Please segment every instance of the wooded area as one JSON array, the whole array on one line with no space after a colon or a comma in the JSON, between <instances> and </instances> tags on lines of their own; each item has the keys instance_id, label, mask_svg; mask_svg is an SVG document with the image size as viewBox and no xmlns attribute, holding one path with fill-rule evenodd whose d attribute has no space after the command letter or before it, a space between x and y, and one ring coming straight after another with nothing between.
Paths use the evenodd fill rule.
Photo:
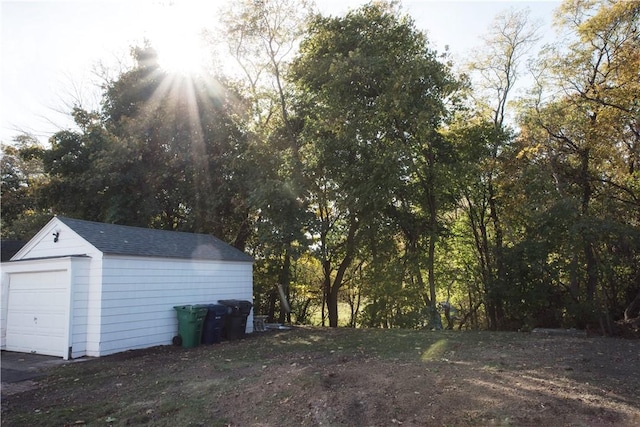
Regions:
<instances>
[{"instance_id":1,"label":"wooded area","mask_svg":"<svg viewBox=\"0 0 640 427\"><path fill-rule=\"evenodd\" d=\"M541 35L526 12L510 11L497 17L483 47L465 64L454 64L446 52L435 52L423 31L395 3L373 2L338 18L315 15L311 4L293 0L237 1L223 18L223 38L242 73L228 75L219 67L207 75L187 76L164 72L151 44L131 48L135 66L104 82L101 109L91 112L78 105L71 111L78 128L56 132L45 146L26 133L2 147L2 239L29 239L52 214L105 222L212 234L255 256L255 312L268 314L272 320L360 327L531 329L537 327L579 327L615 335L623 323L640 328L640 2L566 1L557 11L558 42L534 52ZM291 314L280 308L278 283L291 303ZM526 94L516 98L513 87L528 81Z\"/></svg>"}]
</instances>

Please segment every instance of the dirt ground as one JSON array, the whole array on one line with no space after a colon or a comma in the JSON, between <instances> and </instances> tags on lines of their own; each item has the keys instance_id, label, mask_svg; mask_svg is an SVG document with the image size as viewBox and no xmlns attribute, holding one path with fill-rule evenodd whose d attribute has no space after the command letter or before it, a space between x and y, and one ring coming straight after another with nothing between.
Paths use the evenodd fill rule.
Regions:
<instances>
[{"instance_id":1,"label":"dirt ground","mask_svg":"<svg viewBox=\"0 0 640 427\"><path fill-rule=\"evenodd\" d=\"M330 329L306 328L253 334L247 339L191 349L167 346L118 354L93 360L54 367L30 389L9 393L3 389L2 425L20 425L289 426L473 426L484 425L521 426L640 426L640 341L549 333L432 332L426 331Z\"/></svg>"}]
</instances>

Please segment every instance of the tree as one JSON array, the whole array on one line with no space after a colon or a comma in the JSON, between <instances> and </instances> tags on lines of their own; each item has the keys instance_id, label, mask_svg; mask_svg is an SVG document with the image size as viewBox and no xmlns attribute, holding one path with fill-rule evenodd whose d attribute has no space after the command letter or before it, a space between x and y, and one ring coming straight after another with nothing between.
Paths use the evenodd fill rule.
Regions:
<instances>
[{"instance_id":1,"label":"tree","mask_svg":"<svg viewBox=\"0 0 640 427\"><path fill-rule=\"evenodd\" d=\"M470 162L464 162L465 166L476 172L472 175L466 174L471 180L463 190L462 206L467 212L471 229L474 237L485 295L485 306L490 330L505 328L505 310L503 305L507 286L504 253L505 226L503 217L504 203L501 199L500 181L504 179L503 162L513 135L506 122L508 113L507 106L521 69L524 58L534 43L539 39L536 26L530 23L528 11L509 11L497 16L485 39L485 45L468 65L474 84L474 115L482 120L475 120L465 117L464 121L472 125L466 132L466 138L471 138L465 150L474 150L470 159L464 154Z\"/></svg>"},{"instance_id":2,"label":"tree","mask_svg":"<svg viewBox=\"0 0 640 427\"><path fill-rule=\"evenodd\" d=\"M2 145L1 149L2 153L0 158L2 175L0 189L2 201L2 237L19 240L26 240L32 237L50 217L40 202L39 191L46 182L42 161L44 147L33 135L23 134L16 137L11 145ZM47 216L43 223L42 216Z\"/></svg>"},{"instance_id":3,"label":"tree","mask_svg":"<svg viewBox=\"0 0 640 427\"><path fill-rule=\"evenodd\" d=\"M276 0L250 1L245 0L233 3L222 15L223 38L229 52L239 65L242 77L241 81L253 105L253 116L256 127L265 131L267 127L275 128L271 124L272 119L279 118L278 122L285 126L290 144L295 141L289 118L289 103L287 89L287 82L284 76L287 63L291 59L298 44L303 35L313 10L313 2L308 1ZM210 34L213 44L216 38Z\"/></svg>"},{"instance_id":4,"label":"tree","mask_svg":"<svg viewBox=\"0 0 640 427\"><path fill-rule=\"evenodd\" d=\"M259 293L266 295L269 300L267 313L272 321L275 317L278 294L276 285L281 285L286 295L291 296L292 267L306 245L304 231L306 221L299 167L298 146L299 120L291 117L291 91L285 75L288 64L304 32L313 7L312 2L287 0L237 1L223 13L223 38L229 53L236 59L241 71L236 78L238 86L251 105L251 120L249 124L251 143L251 153L260 173L251 195L252 206L258 214L256 218L256 233L251 245L259 261L257 265L265 274L259 285ZM279 321L290 320L284 310L280 310Z\"/></svg>"},{"instance_id":5,"label":"tree","mask_svg":"<svg viewBox=\"0 0 640 427\"><path fill-rule=\"evenodd\" d=\"M194 76L190 78L168 74L158 66L156 53L148 46L133 50L138 65L110 84L106 91L104 103L105 125L120 140L112 155L121 160L119 173L124 179L109 188L117 202L110 211L111 216L120 222L142 221L154 227L212 233L244 250L251 233L251 216L248 195L253 186L255 169L248 154L248 141L243 127L244 115L242 97L223 84L223 80L214 76Z\"/></svg>"},{"instance_id":6,"label":"tree","mask_svg":"<svg viewBox=\"0 0 640 427\"><path fill-rule=\"evenodd\" d=\"M571 217L570 227L565 232L565 240L571 243L560 256L565 262L563 280L574 304L570 312L577 325L599 324L605 332L612 332L611 317L622 317L625 305L631 303L638 291L638 267L637 249L640 245L638 175L639 134L638 127L639 108L637 98L640 88L637 78L640 39L637 30L640 8L637 3L598 1L564 2L559 11L557 23L574 39L567 45L549 47L542 60L539 89L524 116L523 125L527 138L527 152L533 159L545 161L555 181L556 208L563 205L565 214Z\"/></svg>"},{"instance_id":7,"label":"tree","mask_svg":"<svg viewBox=\"0 0 640 427\"><path fill-rule=\"evenodd\" d=\"M56 133L49 139L50 148L43 152L43 167L50 180L42 189L42 196L47 206L52 209L53 213L66 215L89 220L99 221L103 219L106 206L106 202L103 191L105 187L104 177L96 171L95 164L111 143L113 137L104 129L99 115L77 107L72 111L72 116L79 130L63 130Z\"/></svg>"},{"instance_id":8,"label":"tree","mask_svg":"<svg viewBox=\"0 0 640 427\"><path fill-rule=\"evenodd\" d=\"M50 178L42 192L46 205L55 212L80 218L138 226L211 233L243 249L251 236L253 215L248 198L254 184L257 169L248 153L248 139L244 128L245 112L242 98L215 76L180 76L169 74L160 68L155 51L148 45L132 49L135 65L112 81L106 82L101 112L89 112L76 107L72 114L79 130L65 130L54 134L50 140L51 148L43 152L44 171Z\"/></svg>"},{"instance_id":9,"label":"tree","mask_svg":"<svg viewBox=\"0 0 640 427\"><path fill-rule=\"evenodd\" d=\"M412 215L417 214L426 219L426 241L434 241L439 231L435 225L439 201L435 189L436 148L439 138L437 130L445 114L444 100L456 87L445 64L439 62L435 53L429 49L424 35L416 30L412 21L394 10L393 6L376 3L367 5L349 13L343 18L317 18L311 26L310 35L302 42L300 54L293 65L292 76L300 97L298 117L304 117L303 140L305 144L300 151L310 203L315 217L311 231L316 241L316 252L322 263L324 274L323 285L330 327L338 325L338 297L347 273L361 252L365 234L370 233L372 224L384 225L386 221L375 221L389 212L389 207L403 203L396 195L408 193L404 188L408 185L421 189L420 194L425 200L407 202ZM433 258L429 252L427 268L430 276L430 288L425 295L435 295L431 265Z\"/></svg>"}]
</instances>

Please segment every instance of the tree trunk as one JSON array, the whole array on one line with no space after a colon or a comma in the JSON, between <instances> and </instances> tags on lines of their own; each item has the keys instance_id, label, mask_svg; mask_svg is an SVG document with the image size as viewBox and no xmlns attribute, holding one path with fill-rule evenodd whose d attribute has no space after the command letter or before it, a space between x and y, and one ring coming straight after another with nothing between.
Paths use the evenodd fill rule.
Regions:
<instances>
[{"instance_id":1,"label":"tree trunk","mask_svg":"<svg viewBox=\"0 0 640 427\"><path fill-rule=\"evenodd\" d=\"M591 238L585 235L584 239L583 250L585 258L587 278L586 281L586 301L593 302L597 285L598 277L598 272L597 261L595 255ZM592 190L589 178L589 171L590 149L584 149L579 152L581 160L580 184L582 187L582 193L581 212L583 221L588 219L589 215L589 209Z\"/></svg>"},{"instance_id":2,"label":"tree trunk","mask_svg":"<svg viewBox=\"0 0 640 427\"><path fill-rule=\"evenodd\" d=\"M329 323L330 327L338 327L338 297L339 291L343 284L345 275L348 268L351 264L354 258L355 253L356 235L359 226L359 222L353 214L349 220L349 229L345 244L345 252L344 257L336 272L335 278L331 281L331 274L330 261L325 260L324 265L324 277L325 291Z\"/></svg>"},{"instance_id":3,"label":"tree trunk","mask_svg":"<svg viewBox=\"0 0 640 427\"><path fill-rule=\"evenodd\" d=\"M338 327L338 287L332 286L328 295L327 301L328 317L329 323L329 327Z\"/></svg>"},{"instance_id":4,"label":"tree trunk","mask_svg":"<svg viewBox=\"0 0 640 427\"><path fill-rule=\"evenodd\" d=\"M476 209L467 195L466 198L468 206L468 215L472 232L473 232L479 265L484 296L485 313L489 329L492 330L497 330L497 319L495 307L494 284L494 275L492 266L493 256L490 249L487 228L487 222L483 209Z\"/></svg>"},{"instance_id":5,"label":"tree trunk","mask_svg":"<svg viewBox=\"0 0 640 427\"><path fill-rule=\"evenodd\" d=\"M570 286L569 288L572 299L577 302L580 298L580 284L578 272L578 255L575 251L571 260L569 273L570 281Z\"/></svg>"},{"instance_id":6,"label":"tree trunk","mask_svg":"<svg viewBox=\"0 0 640 427\"><path fill-rule=\"evenodd\" d=\"M472 318L472 328L475 329L477 328L477 321L473 321L477 316L476 315L477 311L482 304L482 302L477 302L474 306L470 308L469 312L465 314L465 315L460 321L458 328L458 330L461 330L462 328L470 318L471 320Z\"/></svg>"},{"instance_id":7,"label":"tree trunk","mask_svg":"<svg viewBox=\"0 0 640 427\"><path fill-rule=\"evenodd\" d=\"M429 198L429 207L430 211L429 226L430 230L428 251L427 268L428 272L429 292L430 299L433 306L435 309L436 299L435 272L434 269L435 247L437 232L437 217L435 196L432 193Z\"/></svg>"},{"instance_id":8,"label":"tree trunk","mask_svg":"<svg viewBox=\"0 0 640 427\"><path fill-rule=\"evenodd\" d=\"M428 250L427 265L429 288L429 298L431 302L430 310L431 316L430 323L438 330L442 329L441 319L437 309L434 262L435 264L435 245L438 234L438 224L437 217L438 201L436 197L436 189L435 158L433 147L430 143L427 151L428 169L428 181L425 186L427 191L427 199L429 215L429 243Z\"/></svg>"},{"instance_id":9,"label":"tree trunk","mask_svg":"<svg viewBox=\"0 0 640 427\"><path fill-rule=\"evenodd\" d=\"M627 307L624 312L624 320L629 321L632 319L640 317L640 290L637 295Z\"/></svg>"},{"instance_id":10,"label":"tree trunk","mask_svg":"<svg viewBox=\"0 0 640 427\"><path fill-rule=\"evenodd\" d=\"M425 307L429 307L432 305L432 301L430 297L430 293L429 293L425 291L426 287L421 273L420 266L421 265L417 264L416 269L415 277L418 284L418 289L419 289L423 292L421 292L425 306Z\"/></svg>"},{"instance_id":11,"label":"tree trunk","mask_svg":"<svg viewBox=\"0 0 640 427\"><path fill-rule=\"evenodd\" d=\"M330 300L331 286L331 263L329 260L325 260L323 264L323 272L324 276L323 289L323 295L322 318L322 326L325 327L326 311L331 312L329 300Z\"/></svg>"},{"instance_id":12,"label":"tree trunk","mask_svg":"<svg viewBox=\"0 0 640 427\"><path fill-rule=\"evenodd\" d=\"M493 308L493 330L502 329L504 321L503 290L505 280L504 273L503 246L503 234L501 222L497 210L497 203L495 197L495 189L491 180L488 187L489 193L488 201L489 207L489 212L494 228L494 242L495 246L494 250L495 274L492 278L491 301Z\"/></svg>"},{"instance_id":13,"label":"tree trunk","mask_svg":"<svg viewBox=\"0 0 640 427\"><path fill-rule=\"evenodd\" d=\"M351 263L353 258L352 250L347 249L347 254L340 265L336 273L335 279L332 284L329 277L329 290L327 298L327 303L329 323L330 327L338 327L338 301L339 291L344 282L344 277L347 269ZM347 239L347 246L348 248L352 245L348 242L354 237L350 235Z\"/></svg>"},{"instance_id":14,"label":"tree trunk","mask_svg":"<svg viewBox=\"0 0 640 427\"><path fill-rule=\"evenodd\" d=\"M310 307L312 301L311 298L307 298L300 308L296 313L296 323L299 324L307 324L309 315L308 313L309 311L309 305Z\"/></svg>"},{"instance_id":15,"label":"tree trunk","mask_svg":"<svg viewBox=\"0 0 640 427\"><path fill-rule=\"evenodd\" d=\"M275 308L277 296L277 293L275 289L271 289L269 292L269 302L268 317L268 321L269 323L273 323L275 319Z\"/></svg>"},{"instance_id":16,"label":"tree trunk","mask_svg":"<svg viewBox=\"0 0 640 427\"><path fill-rule=\"evenodd\" d=\"M251 227L249 223L249 214L248 209L244 215L244 219L236 233L236 235L232 245L233 246L241 251L245 251L247 242L252 233Z\"/></svg>"},{"instance_id":17,"label":"tree trunk","mask_svg":"<svg viewBox=\"0 0 640 427\"><path fill-rule=\"evenodd\" d=\"M286 247L285 253L282 267L279 280L282 286L288 301L290 296L290 275L291 260L289 246ZM285 310L282 301L280 305L279 323L283 324L287 322L290 323L291 320L290 313Z\"/></svg>"}]
</instances>

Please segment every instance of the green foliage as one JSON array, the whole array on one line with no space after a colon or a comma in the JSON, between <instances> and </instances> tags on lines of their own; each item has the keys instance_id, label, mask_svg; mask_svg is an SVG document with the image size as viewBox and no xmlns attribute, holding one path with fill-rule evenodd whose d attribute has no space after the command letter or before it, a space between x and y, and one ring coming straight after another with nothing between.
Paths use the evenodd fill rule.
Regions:
<instances>
[{"instance_id":1,"label":"green foliage","mask_svg":"<svg viewBox=\"0 0 640 427\"><path fill-rule=\"evenodd\" d=\"M159 68L153 48L146 46L132 50L137 65L106 86L101 114L89 112L76 108L73 115L79 130L58 132L50 140L51 148L45 151L43 158L44 169L50 179L43 191L45 199L54 212L81 218L140 226L199 232L210 232L244 249L249 236L249 194L258 170L248 155L248 139L240 121L242 112L240 98L218 81L169 75Z\"/></svg>"},{"instance_id":2,"label":"green foliage","mask_svg":"<svg viewBox=\"0 0 640 427\"><path fill-rule=\"evenodd\" d=\"M2 145L1 149L0 168L1 174L0 189L2 200L1 208L2 226L2 238L21 239L30 238L36 231L25 225L18 226L18 222L24 222L24 218L42 207L38 199L38 191L47 180L43 173L42 160L44 148L34 136L24 134L14 138L14 145Z\"/></svg>"},{"instance_id":3,"label":"green foliage","mask_svg":"<svg viewBox=\"0 0 640 427\"><path fill-rule=\"evenodd\" d=\"M537 37L525 13L502 14L468 69L469 76L454 77L448 58L437 54L409 17L401 14L395 3L371 2L340 17L309 17L307 5L286 1L238 2L225 18L229 45L246 75L233 82L217 74L186 77L169 74L159 66L154 49L148 44L131 49L136 65L105 84L100 111L71 110L76 127L55 133L45 148L27 134L2 147L2 238L29 238L52 214L147 227L211 233L254 255L255 310L275 321L320 322L377 328L421 328L438 326L437 303L450 303L459 313L448 327L506 329L597 325L611 333L611 321L622 318L640 291L640 140L638 136L640 45L637 29L640 7L634 2L589 1L563 3L557 24L570 38L540 52L534 88L511 109L512 91L526 52ZM286 314L280 305L277 286L281 284L294 312ZM302 36L296 55L288 55Z\"/></svg>"},{"instance_id":4,"label":"green foliage","mask_svg":"<svg viewBox=\"0 0 640 427\"><path fill-rule=\"evenodd\" d=\"M27 241L32 237L50 220L51 216L46 203L42 199L43 190L48 185L50 178L44 171L43 160L45 149L35 136L23 134L15 138L12 145L2 145L1 172L2 170L1 191L2 202L1 207L1 235L3 239Z\"/></svg>"},{"instance_id":5,"label":"green foliage","mask_svg":"<svg viewBox=\"0 0 640 427\"><path fill-rule=\"evenodd\" d=\"M101 171L96 170L95 165L102 158L112 142L112 136L103 128L99 115L75 108L72 114L79 130L75 131L69 130L59 131L49 139L50 148L43 153L43 167L50 179L42 189L42 196L54 213L92 220L103 220L104 216L103 190L109 184L104 182L104 177Z\"/></svg>"},{"instance_id":6,"label":"green foliage","mask_svg":"<svg viewBox=\"0 0 640 427\"><path fill-rule=\"evenodd\" d=\"M531 230L544 237L549 244L549 265L555 272L553 279L556 286L562 286L570 297L566 305L567 320L578 326L605 324L611 314L618 318L637 288L630 277L637 277L636 249L640 230L637 223L638 195L631 183L638 166L637 132L628 131L637 127L638 107L634 93L639 89L636 75L639 64L637 58L639 37L636 30L640 9L637 4L604 2L576 3L566 2L560 10L558 23L574 35L573 41L561 49L556 47L542 57L541 61L548 71L543 81L562 90L564 95L545 103L540 102L540 97L534 98L523 116L522 157L527 157L527 167L534 167L552 177L553 186L537 200L530 202L536 205L538 212L532 216L534 226ZM627 289L626 303L621 303L620 288Z\"/></svg>"},{"instance_id":7,"label":"green foliage","mask_svg":"<svg viewBox=\"0 0 640 427\"><path fill-rule=\"evenodd\" d=\"M419 250L434 242L440 232L437 216L443 202L441 195L446 187L440 170L447 148L436 130L446 116L444 100L457 87L447 68L428 47L426 39L407 16L401 16L390 5L370 4L349 13L343 18L319 18L312 23L309 36L302 42L301 51L291 70L301 101L299 115L305 117L302 139L305 143L301 150L303 169L316 219L309 230L318 240L317 255L325 266L325 290L329 304L330 323L336 325L336 296L351 265L359 258L369 266L376 261L365 258L367 234L381 235L381 227L400 222L398 230L415 231L395 238L406 239L415 263L421 258ZM403 308L398 312L416 313L424 303L410 297L393 301ZM429 293L420 277L417 294ZM405 270L421 276L419 266ZM407 276L403 273L395 283L403 284ZM434 256L426 255L426 263L432 266ZM402 325L417 325L417 320L403 321ZM383 302L374 296L373 308ZM367 318L366 323L378 323L377 319Z\"/></svg>"},{"instance_id":8,"label":"green foliage","mask_svg":"<svg viewBox=\"0 0 640 427\"><path fill-rule=\"evenodd\" d=\"M52 216L50 213L42 211L35 211L26 209L10 221L6 220L3 215L1 228L2 228L2 239L15 240L25 242L29 241L37 232L41 230L44 225L51 220Z\"/></svg>"}]
</instances>

